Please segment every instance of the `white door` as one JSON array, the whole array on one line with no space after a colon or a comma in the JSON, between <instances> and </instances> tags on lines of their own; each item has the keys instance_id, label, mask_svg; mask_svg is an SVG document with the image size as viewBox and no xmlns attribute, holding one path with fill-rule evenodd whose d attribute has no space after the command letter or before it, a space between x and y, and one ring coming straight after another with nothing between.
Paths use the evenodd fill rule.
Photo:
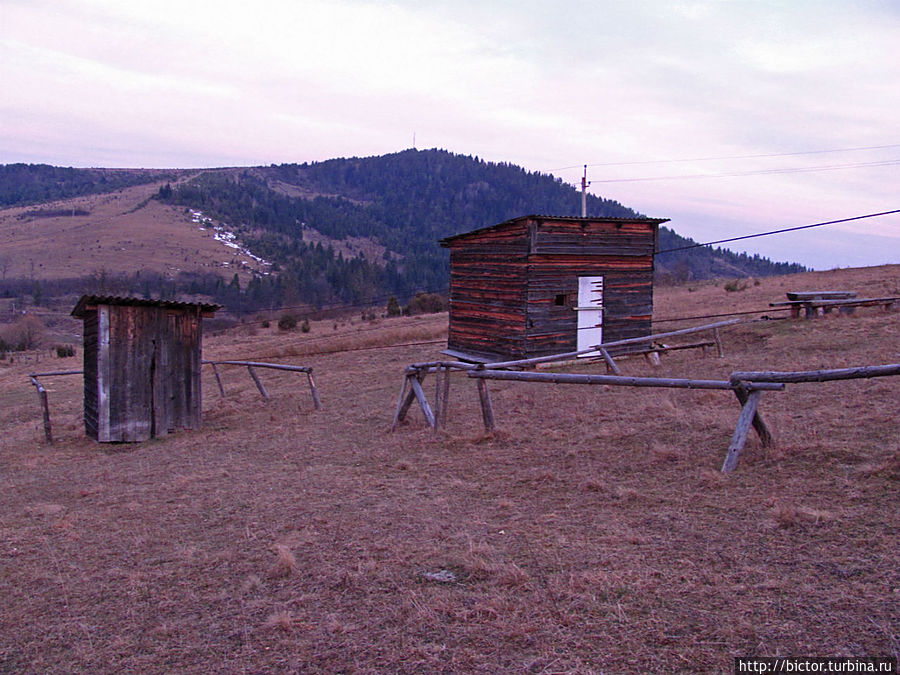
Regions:
<instances>
[{"instance_id":1,"label":"white door","mask_svg":"<svg viewBox=\"0 0 900 675\"><path fill-rule=\"evenodd\" d=\"M577 328L577 350L582 350L602 343L603 303L603 276L598 276L578 277ZM583 357L596 356L599 352L590 352L583 355Z\"/></svg>"}]
</instances>

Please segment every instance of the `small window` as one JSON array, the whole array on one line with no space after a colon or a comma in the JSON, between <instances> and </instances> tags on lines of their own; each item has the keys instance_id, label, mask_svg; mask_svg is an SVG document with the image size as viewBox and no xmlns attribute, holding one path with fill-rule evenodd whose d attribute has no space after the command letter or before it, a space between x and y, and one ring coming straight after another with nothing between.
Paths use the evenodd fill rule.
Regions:
<instances>
[{"instance_id":1,"label":"small window","mask_svg":"<svg viewBox=\"0 0 900 675\"><path fill-rule=\"evenodd\" d=\"M557 294L555 297L555 306L566 306L567 302L567 294Z\"/></svg>"}]
</instances>

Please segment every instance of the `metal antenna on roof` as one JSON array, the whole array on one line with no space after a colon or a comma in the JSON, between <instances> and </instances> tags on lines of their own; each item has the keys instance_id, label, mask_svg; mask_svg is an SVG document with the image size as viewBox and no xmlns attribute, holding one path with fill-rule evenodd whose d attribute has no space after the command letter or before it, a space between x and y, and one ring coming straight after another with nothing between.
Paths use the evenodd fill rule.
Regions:
<instances>
[{"instance_id":1,"label":"metal antenna on roof","mask_svg":"<svg viewBox=\"0 0 900 675\"><path fill-rule=\"evenodd\" d=\"M581 218L587 218L586 189L590 184L586 177L587 165L584 165L584 174L582 180L582 201Z\"/></svg>"}]
</instances>

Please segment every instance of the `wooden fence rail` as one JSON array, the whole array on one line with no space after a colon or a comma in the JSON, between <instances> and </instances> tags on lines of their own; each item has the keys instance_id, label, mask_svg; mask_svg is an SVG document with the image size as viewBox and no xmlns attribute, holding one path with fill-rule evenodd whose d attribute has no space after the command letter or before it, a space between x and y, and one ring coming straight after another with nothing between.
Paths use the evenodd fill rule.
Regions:
<instances>
[{"instance_id":1,"label":"wooden fence rail","mask_svg":"<svg viewBox=\"0 0 900 675\"><path fill-rule=\"evenodd\" d=\"M478 378L478 393L485 427L489 432L494 426L493 410L485 376L471 375L475 372L503 372L515 369L530 369L542 364L570 360L576 357L594 354L601 356L607 364L607 369L620 377L621 371L608 350L620 346L645 343L664 338L711 330L720 357L725 355L718 329L739 323L742 319L731 319L694 327L605 343L576 351L540 357L482 364L474 364L455 361L434 361L410 364L405 370L391 430L395 430L407 414L413 402L417 401L428 424L436 430L446 422L449 397L450 373L454 370L468 371L471 376ZM422 387L425 376L436 373L435 410L431 407ZM715 387L735 389L726 381L723 386ZM516 379L512 378L492 378L497 379Z\"/></svg>"},{"instance_id":2,"label":"wooden fence rail","mask_svg":"<svg viewBox=\"0 0 900 675\"><path fill-rule=\"evenodd\" d=\"M731 381L758 381L788 383L799 383L820 382L888 376L900 375L900 364L887 364L876 366L868 366L840 369L801 371L769 371L735 372L730 376Z\"/></svg>"},{"instance_id":3,"label":"wooden fence rail","mask_svg":"<svg viewBox=\"0 0 900 675\"><path fill-rule=\"evenodd\" d=\"M749 381L745 379L713 380L704 380L677 378L632 377L608 375L542 373L479 370L470 370L467 375L472 378L478 378L480 382L486 379L547 383L691 389L702 390L733 390L742 407L736 427L727 451L723 472L731 471L736 465L737 457L744 446L751 426L755 429L763 446L768 447L774 444L774 437L757 410L763 391L782 391L785 387L785 383L766 381Z\"/></svg>"},{"instance_id":4,"label":"wooden fence rail","mask_svg":"<svg viewBox=\"0 0 900 675\"><path fill-rule=\"evenodd\" d=\"M738 371L731 374L729 381L738 387L742 387L750 380L756 385L764 382L785 384L790 383L819 383L823 382L900 375L900 364L887 364L883 365L836 369L800 371L754 371L744 372ZM727 473L735 469L748 432L748 424L743 420L744 412L742 410L742 418L739 422L732 442L728 449L721 471ZM751 407L755 414L759 403L760 393L755 396L751 393L743 395L744 411Z\"/></svg>"},{"instance_id":5,"label":"wooden fence rail","mask_svg":"<svg viewBox=\"0 0 900 675\"><path fill-rule=\"evenodd\" d=\"M774 438L758 412L763 391L783 390L788 383L818 383L832 381L900 375L900 364L881 365L838 369L799 371L737 371L731 374L728 380L702 380L667 378L628 377L604 375L492 371L481 369L470 370L467 375L473 378L548 383L651 387L665 387L695 389L730 389L735 393L742 407L722 468L722 473L729 473L735 470L751 426L755 429L764 448L774 444Z\"/></svg>"},{"instance_id":6,"label":"wooden fence rail","mask_svg":"<svg viewBox=\"0 0 900 675\"><path fill-rule=\"evenodd\" d=\"M205 360L201 363L211 365L219 388L220 393L223 397L226 395L217 366L224 365L242 366L247 368L250 375L263 397L268 400L270 397L261 380L256 372L256 368L269 369L302 373L306 374L314 407L318 410L322 410L322 406L313 374L313 367L250 361L224 360L215 361Z\"/></svg>"},{"instance_id":7,"label":"wooden fence rail","mask_svg":"<svg viewBox=\"0 0 900 675\"><path fill-rule=\"evenodd\" d=\"M774 437L758 411L764 391L783 391L786 384L809 383L900 375L900 364L891 364L850 368L802 371L736 371L726 380L706 380L682 378L630 377L621 375L606 348L651 341L660 338L712 329L721 355L721 343L717 328L738 323L738 318L697 327L606 343L583 350L558 355L483 364L437 361L413 364L406 368L391 431L395 430L406 415L413 402L417 401L428 423L436 431L446 424L450 373L454 370L465 371L469 378L476 379L484 424L487 431L495 429L494 414L486 382L492 380L566 384L732 390L741 405L741 411L721 471L727 474L735 469L751 428L755 430L763 447L774 445ZM592 352L599 352L615 375L522 372L539 364L569 359ZM426 375L436 373L435 410L428 403L422 384Z\"/></svg>"},{"instance_id":8,"label":"wooden fence rail","mask_svg":"<svg viewBox=\"0 0 900 675\"><path fill-rule=\"evenodd\" d=\"M728 380L702 380L696 379L641 377L606 375L545 373L506 371L473 370L468 372L468 377L513 381L541 382L563 384L579 384L621 386L668 388L704 389L732 390L737 386ZM743 383L748 390L784 390L784 384L772 382L754 382Z\"/></svg>"},{"instance_id":9,"label":"wooden fence rail","mask_svg":"<svg viewBox=\"0 0 900 675\"><path fill-rule=\"evenodd\" d=\"M689 328L603 343L581 350L554 355L501 362L486 363L480 366L486 369L530 368L539 364L568 360L596 352L611 366L611 370L617 374L618 369L613 363L608 351L615 347L646 343L665 338L689 334L709 330L713 332L714 340L721 358L724 354L724 349L718 332L719 328L740 323L742 319L733 319Z\"/></svg>"},{"instance_id":10,"label":"wooden fence rail","mask_svg":"<svg viewBox=\"0 0 900 675\"><path fill-rule=\"evenodd\" d=\"M295 372L306 373L315 410L323 410L311 367L244 361L212 361L204 360L202 364L208 364L212 366L220 392L223 397L226 395L217 366L222 365L246 366L261 394L266 399L270 398L264 386L256 373L254 368L263 368ZM42 410L45 438L48 444L53 444L48 395L47 391L38 378L74 375L82 375L84 370L71 370L69 371L55 371L29 374L29 378L37 393Z\"/></svg>"}]
</instances>

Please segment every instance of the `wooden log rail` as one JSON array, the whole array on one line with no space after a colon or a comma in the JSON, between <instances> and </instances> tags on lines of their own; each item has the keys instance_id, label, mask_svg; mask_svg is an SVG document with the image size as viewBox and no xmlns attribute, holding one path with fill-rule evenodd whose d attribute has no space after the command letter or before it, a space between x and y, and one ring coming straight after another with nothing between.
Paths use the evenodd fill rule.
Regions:
<instances>
[{"instance_id":1,"label":"wooden log rail","mask_svg":"<svg viewBox=\"0 0 900 675\"><path fill-rule=\"evenodd\" d=\"M885 365L854 367L850 368L803 371L756 371L744 372L738 371L731 374L730 381L735 382L750 380L757 381L784 383L808 383L890 376L900 375L900 364L887 364Z\"/></svg>"},{"instance_id":2,"label":"wooden log rail","mask_svg":"<svg viewBox=\"0 0 900 675\"><path fill-rule=\"evenodd\" d=\"M609 353L611 348L636 344L648 343L665 338L711 330L720 357L724 356L724 350L718 329L723 327L740 323L742 319L733 319L689 328L603 343L581 350L554 355L483 364L479 366L489 370L519 368L530 368L540 364L567 360L593 353L599 354L615 374L620 374L618 369ZM656 351L651 349L647 351Z\"/></svg>"},{"instance_id":3,"label":"wooden log rail","mask_svg":"<svg viewBox=\"0 0 900 675\"><path fill-rule=\"evenodd\" d=\"M900 364L888 364L884 365L855 367L851 368L802 371L737 371L731 374L729 381L740 391L748 381L752 381L756 385L763 383L793 384L798 383L819 383L823 382L900 375ZM731 472L737 467L740 453L743 448L747 433L746 424L743 428L740 420L721 470L725 473ZM754 394L744 395L744 410L751 406L755 414L759 401L759 395L754 402L749 400Z\"/></svg>"},{"instance_id":4,"label":"wooden log rail","mask_svg":"<svg viewBox=\"0 0 900 675\"><path fill-rule=\"evenodd\" d=\"M759 402L763 391L779 391L785 388L785 383L741 379L737 380L704 380L676 378L627 377L610 375L570 374L475 370L469 371L468 376L481 380L488 379L565 384L576 384L690 389L707 390L730 390L734 392L742 408L727 454L723 472L730 472L736 465L737 457L745 444L750 427L754 428L764 448L774 445L774 438L758 411ZM733 456L734 465L729 464L729 459Z\"/></svg>"},{"instance_id":5,"label":"wooden log rail","mask_svg":"<svg viewBox=\"0 0 900 675\"><path fill-rule=\"evenodd\" d=\"M640 387L731 390L737 387L728 380L707 380L680 378L663 378L583 374L548 373L478 370L470 370L468 376L474 378L564 384L579 384ZM748 390L760 390L771 391L784 389L784 385L776 382L754 382L744 383Z\"/></svg>"},{"instance_id":6,"label":"wooden log rail","mask_svg":"<svg viewBox=\"0 0 900 675\"><path fill-rule=\"evenodd\" d=\"M618 386L663 387L695 389L729 389L734 392L742 407L722 468L722 473L729 473L735 470L751 427L755 429L763 446L768 447L774 444L774 438L759 413L759 406L763 392L783 390L787 384L824 382L900 375L900 364L881 365L836 369L801 371L736 371L726 380L700 380L673 378L628 377L605 375L544 373L489 370L484 368L470 369L467 376L481 380L487 379L564 384L578 384Z\"/></svg>"},{"instance_id":7,"label":"wooden log rail","mask_svg":"<svg viewBox=\"0 0 900 675\"><path fill-rule=\"evenodd\" d=\"M541 357L483 364L473 364L454 361L435 361L412 364L405 369L391 430L395 432L400 422L404 420L413 402L417 401L427 422L437 432L440 427L446 424L449 395L450 373L455 370L472 372L477 371L501 372L511 369L529 369L541 364L568 360L589 354L602 356L609 370L616 376L621 376L621 371L608 350L617 346L648 343L647 353L665 350L666 346L654 348L652 342L659 339L711 330L720 357L724 355L719 328L739 323L742 319L733 319L689 328L605 343L577 351ZM478 377L478 392L485 428L490 432L494 427L494 415L486 377ZM436 373L435 409L429 404L422 385L427 375ZM725 382L717 388L733 388ZM703 346L710 343L702 343L694 346Z\"/></svg>"},{"instance_id":8,"label":"wooden log rail","mask_svg":"<svg viewBox=\"0 0 900 675\"><path fill-rule=\"evenodd\" d=\"M317 388L311 367L250 361L224 360L217 361L205 360L201 363L211 365L222 397L227 396L218 369L219 365L245 366L263 398L268 400L270 397L261 380L256 372L256 368L260 368L305 373L307 378L315 410L321 410L322 408Z\"/></svg>"},{"instance_id":9,"label":"wooden log rail","mask_svg":"<svg viewBox=\"0 0 900 675\"><path fill-rule=\"evenodd\" d=\"M31 383L35 386L42 409L43 419L43 425L45 436L47 443L52 445L52 434L51 421L49 407L48 393L38 378L42 377L65 376L70 375L83 374L83 370L72 370L70 371L57 371L41 373L33 373L29 375Z\"/></svg>"}]
</instances>

